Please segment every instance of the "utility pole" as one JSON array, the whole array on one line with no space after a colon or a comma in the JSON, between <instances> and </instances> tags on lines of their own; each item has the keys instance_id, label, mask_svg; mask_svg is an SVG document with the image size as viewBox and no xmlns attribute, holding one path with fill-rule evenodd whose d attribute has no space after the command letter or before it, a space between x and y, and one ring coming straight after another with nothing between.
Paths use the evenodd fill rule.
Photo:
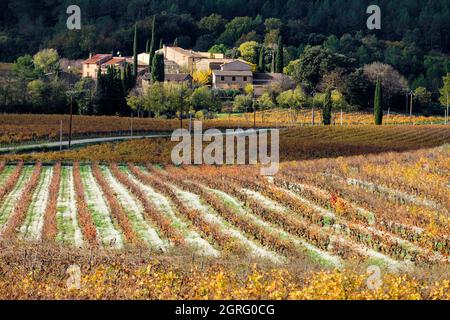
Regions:
<instances>
[{"instance_id":1,"label":"utility pole","mask_svg":"<svg viewBox=\"0 0 450 320\"><path fill-rule=\"evenodd\" d=\"M133 137L133 113L131 113L130 125L130 129L131 137Z\"/></svg>"},{"instance_id":2,"label":"utility pole","mask_svg":"<svg viewBox=\"0 0 450 320\"><path fill-rule=\"evenodd\" d=\"M446 100L446 113L445 124L449 123L448 122L449 112L449 102L448 100L449 96L448 91L447 89Z\"/></svg>"},{"instance_id":3,"label":"utility pole","mask_svg":"<svg viewBox=\"0 0 450 320\"><path fill-rule=\"evenodd\" d=\"M68 147L70 150L71 146L72 130L73 109L73 94L70 94L70 114L69 131L69 140Z\"/></svg>"},{"instance_id":4,"label":"utility pole","mask_svg":"<svg viewBox=\"0 0 450 320\"><path fill-rule=\"evenodd\" d=\"M312 110L312 126L314 126L315 122L315 116L314 112L315 102L314 98L315 92L313 89L312 94L313 101Z\"/></svg>"},{"instance_id":5,"label":"utility pole","mask_svg":"<svg viewBox=\"0 0 450 320\"><path fill-rule=\"evenodd\" d=\"M406 101L405 106L405 113L409 112L408 111L408 101L409 103L408 99L409 95L409 91L407 90L405 94L405 103Z\"/></svg>"},{"instance_id":6,"label":"utility pole","mask_svg":"<svg viewBox=\"0 0 450 320\"><path fill-rule=\"evenodd\" d=\"M63 129L63 122L64 121L60 120L60 151L62 151L62 141L63 131L62 133Z\"/></svg>"},{"instance_id":7,"label":"utility pole","mask_svg":"<svg viewBox=\"0 0 450 320\"><path fill-rule=\"evenodd\" d=\"M252 98L253 110L253 128L256 129L256 107L255 98Z\"/></svg>"},{"instance_id":8,"label":"utility pole","mask_svg":"<svg viewBox=\"0 0 450 320\"><path fill-rule=\"evenodd\" d=\"M413 100L413 93L411 90L410 95L411 96L410 103L410 113L409 115L411 123L412 123L412 116Z\"/></svg>"},{"instance_id":9,"label":"utility pole","mask_svg":"<svg viewBox=\"0 0 450 320\"><path fill-rule=\"evenodd\" d=\"M72 130L73 109L73 96L75 92L74 90L71 90L66 93L70 95L70 112L69 131L69 138L68 147L70 150L71 146ZM71 73L71 67L69 64L68 69L70 75ZM72 87L73 89L73 86Z\"/></svg>"}]
</instances>

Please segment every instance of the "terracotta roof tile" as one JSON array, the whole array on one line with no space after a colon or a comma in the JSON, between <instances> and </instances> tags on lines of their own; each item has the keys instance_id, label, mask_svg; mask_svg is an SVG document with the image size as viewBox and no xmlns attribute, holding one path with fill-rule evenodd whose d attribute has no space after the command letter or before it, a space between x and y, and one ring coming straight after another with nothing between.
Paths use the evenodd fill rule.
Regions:
<instances>
[{"instance_id":1,"label":"terracotta roof tile","mask_svg":"<svg viewBox=\"0 0 450 320\"><path fill-rule=\"evenodd\" d=\"M115 57L111 59L104 63L104 65L114 65L122 62L126 62L126 58L120 57Z\"/></svg>"},{"instance_id":2,"label":"terracotta roof tile","mask_svg":"<svg viewBox=\"0 0 450 320\"><path fill-rule=\"evenodd\" d=\"M84 61L83 64L97 64L101 61L107 58L112 58L112 55L110 54L97 54Z\"/></svg>"}]
</instances>

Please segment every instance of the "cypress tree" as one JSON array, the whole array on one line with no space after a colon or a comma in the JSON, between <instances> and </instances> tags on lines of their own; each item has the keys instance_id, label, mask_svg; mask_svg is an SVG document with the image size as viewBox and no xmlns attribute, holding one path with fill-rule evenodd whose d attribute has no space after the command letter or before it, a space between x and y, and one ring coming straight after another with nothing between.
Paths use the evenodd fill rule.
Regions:
<instances>
[{"instance_id":1,"label":"cypress tree","mask_svg":"<svg viewBox=\"0 0 450 320\"><path fill-rule=\"evenodd\" d=\"M121 77L122 85L124 92L124 93L126 96L131 88L132 90L133 84L133 77L131 73L131 68L129 64L127 64L125 68L122 69L121 73Z\"/></svg>"},{"instance_id":2,"label":"cypress tree","mask_svg":"<svg viewBox=\"0 0 450 320\"><path fill-rule=\"evenodd\" d=\"M101 72L101 68L100 66L97 70L97 84L96 89L97 93L98 93L102 92L104 85L103 77Z\"/></svg>"},{"instance_id":3,"label":"cypress tree","mask_svg":"<svg viewBox=\"0 0 450 320\"><path fill-rule=\"evenodd\" d=\"M132 73L131 66L130 64L127 64L126 68L127 72L127 87L128 89L132 89L133 85L134 85L134 81Z\"/></svg>"},{"instance_id":4,"label":"cypress tree","mask_svg":"<svg viewBox=\"0 0 450 320\"><path fill-rule=\"evenodd\" d=\"M374 120L376 125L381 125L382 123L383 112L382 111L382 94L381 89L382 91L381 85L381 81L378 77L376 84L374 102Z\"/></svg>"},{"instance_id":5,"label":"cypress tree","mask_svg":"<svg viewBox=\"0 0 450 320\"><path fill-rule=\"evenodd\" d=\"M149 53L150 47L150 39L148 38L146 42L146 53Z\"/></svg>"},{"instance_id":6,"label":"cypress tree","mask_svg":"<svg viewBox=\"0 0 450 320\"><path fill-rule=\"evenodd\" d=\"M328 89L327 89L324 100L323 111L323 117L322 115L324 125L330 125L331 123L331 113L332 107L331 92L331 88L330 88Z\"/></svg>"},{"instance_id":7,"label":"cypress tree","mask_svg":"<svg viewBox=\"0 0 450 320\"><path fill-rule=\"evenodd\" d=\"M153 58L151 76L152 82L163 82L165 73L164 66L164 58L162 54L155 54Z\"/></svg>"},{"instance_id":8,"label":"cypress tree","mask_svg":"<svg viewBox=\"0 0 450 320\"><path fill-rule=\"evenodd\" d=\"M156 53L153 57L151 65L151 80L152 82L156 82L157 80L157 60L156 55L157 57Z\"/></svg>"},{"instance_id":9,"label":"cypress tree","mask_svg":"<svg viewBox=\"0 0 450 320\"><path fill-rule=\"evenodd\" d=\"M284 63L283 51L283 46L282 37L280 36L279 35L277 49L276 53L275 70L276 73L283 73Z\"/></svg>"},{"instance_id":10,"label":"cypress tree","mask_svg":"<svg viewBox=\"0 0 450 320\"><path fill-rule=\"evenodd\" d=\"M122 68L121 70L120 68L120 78L122 82L125 82L126 80L126 68Z\"/></svg>"},{"instance_id":11,"label":"cypress tree","mask_svg":"<svg viewBox=\"0 0 450 320\"><path fill-rule=\"evenodd\" d=\"M148 52L149 54L148 68L148 72L151 73L152 67L153 58L154 50L155 29L155 14L153 17L152 23L151 38Z\"/></svg>"},{"instance_id":12,"label":"cypress tree","mask_svg":"<svg viewBox=\"0 0 450 320\"><path fill-rule=\"evenodd\" d=\"M124 92L127 91L127 79L126 68L122 68L124 69L120 69L120 81L122 85L123 90Z\"/></svg>"},{"instance_id":13,"label":"cypress tree","mask_svg":"<svg viewBox=\"0 0 450 320\"><path fill-rule=\"evenodd\" d=\"M160 40L159 49L162 49L163 47L163 39L161 38Z\"/></svg>"},{"instance_id":14,"label":"cypress tree","mask_svg":"<svg viewBox=\"0 0 450 320\"><path fill-rule=\"evenodd\" d=\"M173 41L173 46L176 47L178 46L178 38L175 38L174 43Z\"/></svg>"},{"instance_id":15,"label":"cypress tree","mask_svg":"<svg viewBox=\"0 0 450 320\"><path fill-rule=\"evenodd\" d=\"M258 65L258 70L259 72L263 72L265 71L264 58L264 46L262 45L260 49Z\"/></svg>"},{"instance_id":16,"label":"cypress tree","mask_svg":"<svg viewBox=\"0 0 450 320\"><path fill-rule=\"evenodd\" d=\"M135 23L134 37L133 52L133 64L134 70L133 75L137 80L138 68L137 48L137 23Z\"/></svg>"}]
</instances>

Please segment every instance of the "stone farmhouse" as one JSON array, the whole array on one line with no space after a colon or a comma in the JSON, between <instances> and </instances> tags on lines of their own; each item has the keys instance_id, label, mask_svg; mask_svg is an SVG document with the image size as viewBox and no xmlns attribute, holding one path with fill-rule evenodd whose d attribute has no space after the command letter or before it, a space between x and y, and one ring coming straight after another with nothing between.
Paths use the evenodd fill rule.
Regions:
<instances>
[{"instance_id":1,"label":"stone farmhouse","mask_svg":"<svg viewBox=\"0 0 450 320\"><path fill-rule=\"evenodd\" d=\"M236 89L243 90L247 84L253 84L256 96L262 94L267 87L276 84L288 89L294 85L290 77L282 74L272 73L254 73L252 65L242 60L226 58L221 54L188 50L178 47L165 46L156 52L160 54L163 54L164 58L166 74L181 73L185 75L192 74L196 71L211 72L212 76L212 87L219 89ZM148 64L148 54L141 54L139 61Z\"/></svg>"},{"instance_id":2,"label":"stone farmhouse","mask_svg":"<svg viewBox=\"0 0 450 320\"><path fill-rule=\"evenodd\" d=\"M234 60L220 65L220 69L216 70L212 70L212 83L214 88L223 89L242 89L249 84L253 84L253 77L252 66L244 61L238 60Z\"/></svg>"},{"instance_id":3,"label":"stone farmhouse","mask_svg":"<svg viewBox=\"0 0 450 320\"><path fill-rule=\"evenodd\" d=\"M94 79L96 79L97 78L98 68L102 68L102 65L108 61L112 59L112 54L97 54L93 56L91 55L88 59L83 62L82 75L84 77L90 77Z\"/></svg>"},{"instance_id":4,"label":"stone farmhouse","mask_svg":"<svg viewBox=\"0 0 450 320\"><path fill-rule=\"evenodd\" d=\"M163 48L155 52L164 56L165 74L165 78L164 82L181 83L186 83L191 86L192 84L192 76L195 71L211 72L212 80L212 87L219 89L234 89L243 90L247 84L252 84L254 87L254 91L257 96L261 95L267 87L276 84L280 85L285 89L293 86L292 80L286 75L274 73L257 73L253 71L253 66L245 61L237 59L225 58L223 54L187 50L179 47L167 46L163 46ZM83 62L83 77L89 77L96 79L99 67L102 73L106 73L108 66L114 66L118 68L122 68L128 63L133 63L133 57L114 57L110 54L95 54ZM150 82L150 75L147 73L149 61L149 53L142 53L138 55L138 82L143 87L147 87Z\"/></svg>"},{"instance_id":5,"label":"stone farmhouse","mask_svg":"<svg viewBox=\"0 0 450 320\"><path fill-rule=\"evenodd\" d=\"M101 70L102 74L106 74L108 66L112 66L121 69L125 67L127 63L132 64L134 59L131 57L115 57L111 54L94 54L96 55L91 55L88 59L82 62L82 77L90 77L96 80L99 67ZM145 69L141 66L139 66L138 71L142 72Z\"/></svg>"}]
</instances>

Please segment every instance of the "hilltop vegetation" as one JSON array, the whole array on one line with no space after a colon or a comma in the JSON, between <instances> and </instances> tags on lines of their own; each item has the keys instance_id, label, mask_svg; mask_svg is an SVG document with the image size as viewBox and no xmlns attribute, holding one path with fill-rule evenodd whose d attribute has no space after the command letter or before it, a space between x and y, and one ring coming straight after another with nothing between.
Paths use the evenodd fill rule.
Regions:
<instances>
[{"instance_id":1,"label":"hilltop vegetation","mask_svg":"<svg viewBox=\"0 0 450 320\"><path fill-rule=\"evenodd\" d=\"M372 108L376 77L383 70L370 65L374 62L382 62L389 79L383 81L385 107L404 112L405 91L414 90L415 103L414 111L425 113L442 112L438 104L446 104L438 90L443 86L443 77L450 71L449 52L450 48L449 5L446 0L430 1L378 1L382 14L382 30L369 31L366 27L368 1L301 1L251 0L243 7L240 0L147 1L143 0L121 1L77 1L82 11L82 30L68 31L65 24L68 1L39 1L10 0L0 3L0 61L12 62L26 54L34 55L41 48L55 48L62 58L75 59L85 58L92 52L120 52L124 55L133 55L134 26L137 21L137 52L144 52L147 41L151 35L152 16L156 14L155 44L176 44L181 47L222 52L231 57L239 57L257 65L260 71L281 70L291 75L307 92L324 92L328 86L335 86L348 104L360 108ZM22 79L5 83L1 104L7 107L5 111L51 112L34 100L32 107L26 98L37 92L45 92L37 97L51 102L53 112L64 112L64 86L47 81L43 83L31 76L36 81L31 88L24 87ZM282 43L283 56L273 56ZM83 83L90 90L92 84ZM14 97L7 97L11 91Z\"/></svg>"}]
</instances>

